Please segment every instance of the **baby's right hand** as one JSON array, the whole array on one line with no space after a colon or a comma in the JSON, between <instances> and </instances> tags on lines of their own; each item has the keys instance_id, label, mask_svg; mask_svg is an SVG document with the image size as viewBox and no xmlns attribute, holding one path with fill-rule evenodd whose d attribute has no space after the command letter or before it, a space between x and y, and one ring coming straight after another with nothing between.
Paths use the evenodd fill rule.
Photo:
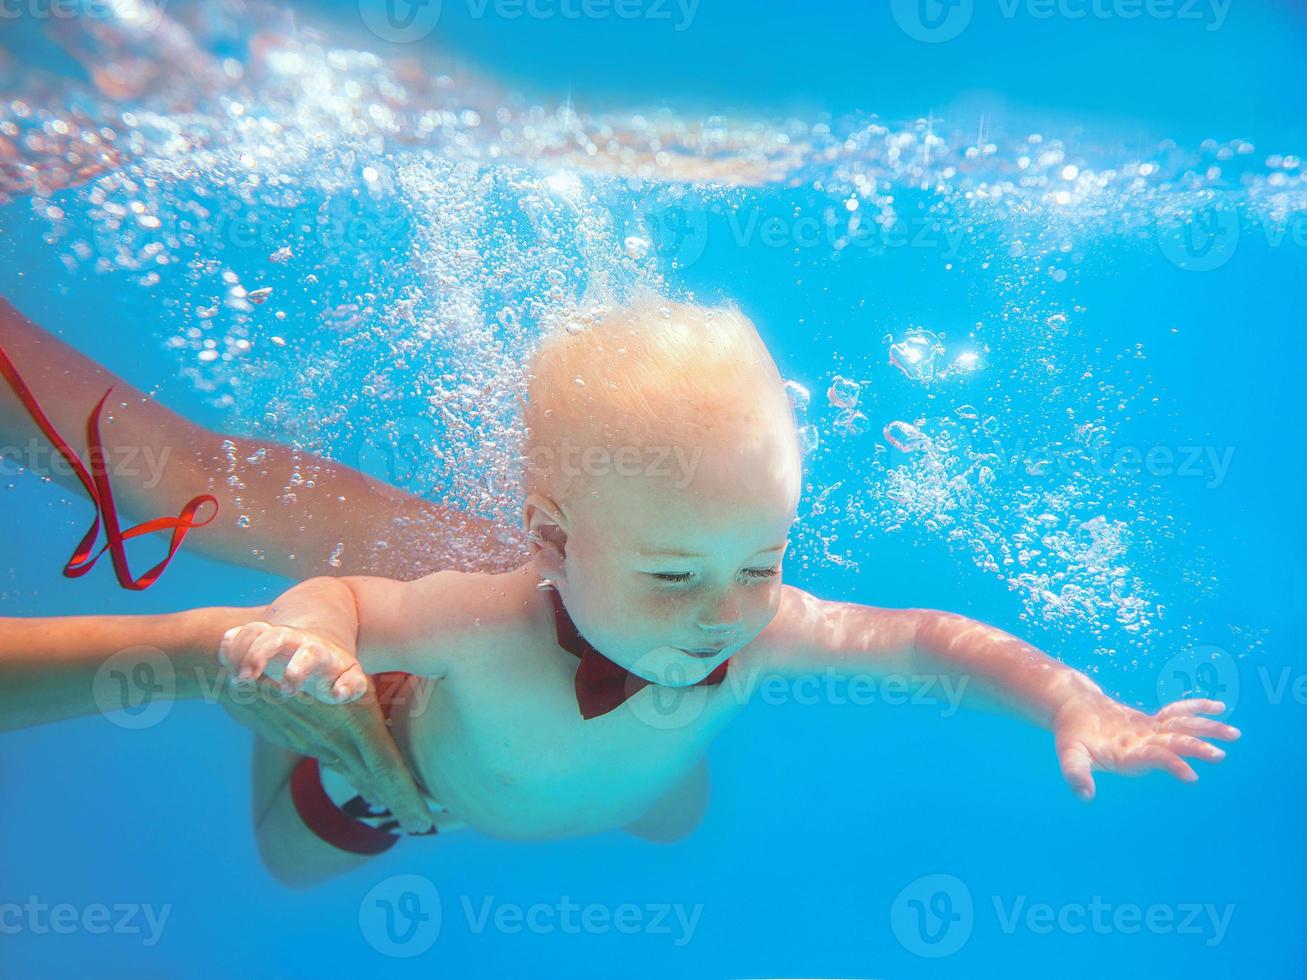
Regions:
<instances>
[{"instance_id":1,"label":"baby's right hand","mask_svg":"<svg viewBox=\"0 0 1307 980\"><path fill-rule=\"evenodd\" d=\"M317 700L327 703L347 703L362 697L368 689L367 676L353 653L307 630L261 622L253 622L224 633L218 652L220 661L232 671L233 678L248 682L264 676L279 682L282 690L289 694L303 690Z\"/></svg>"}]
</instances>

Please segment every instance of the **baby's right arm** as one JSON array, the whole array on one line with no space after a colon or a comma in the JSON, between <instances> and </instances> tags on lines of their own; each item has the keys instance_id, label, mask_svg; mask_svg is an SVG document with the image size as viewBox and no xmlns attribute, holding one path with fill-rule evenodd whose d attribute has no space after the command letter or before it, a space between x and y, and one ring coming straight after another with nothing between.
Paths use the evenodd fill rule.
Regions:
<instances>
[{"instance_id":1,"label":"baby's right arm","mask_svg":"<svg viewBox=\"0 0 1307 980\"><path fill-rule=\"evenodd\" d=\"M496 575L442 570L410 583L367 576L310 579L291 588L268 607L266 618L226 632L220 645L219 658L235 673L247 679L265 676L280 682L286 691L302 690L325 702L347 702L364 694L367 674L396 670L431 678L444 677L452 663L511 624L512 614L506 603L494 601L505 589L495 587Z\"/></svg>"}]
</instances>

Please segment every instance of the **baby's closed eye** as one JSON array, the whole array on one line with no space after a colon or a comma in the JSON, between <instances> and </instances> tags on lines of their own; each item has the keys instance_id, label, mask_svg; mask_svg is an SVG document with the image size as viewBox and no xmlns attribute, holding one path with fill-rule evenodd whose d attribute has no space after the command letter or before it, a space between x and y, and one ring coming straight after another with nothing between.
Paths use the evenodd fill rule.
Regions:
<instances>
[{"instance_id":1,"label":"baby's closed eye","mask_svg":"<svg viewBox=\"0 0 1307 980\"><path fill-rule=\"evenodd\" d=\"M694 578L694 572L659 572L645 573L660 581L679 583L688 583ZM741 576L752 579L765 579L773 577L779 573L779 567L770 567L768 568L752 568L742 570Z\"/></svg>"}]
</instances>

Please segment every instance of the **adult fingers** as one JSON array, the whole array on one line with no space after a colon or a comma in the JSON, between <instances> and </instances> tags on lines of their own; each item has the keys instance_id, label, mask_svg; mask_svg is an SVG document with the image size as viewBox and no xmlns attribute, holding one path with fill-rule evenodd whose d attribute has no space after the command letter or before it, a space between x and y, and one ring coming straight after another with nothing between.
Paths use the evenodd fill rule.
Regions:
<instances>
[{"instance_id":1,"label":"adult fingers","mask_svg":"<svg viewBox=\"0 0 1307 980\"><path fill-rule=\"evenodd\" d=\"M370 767L357 750L354 733L338 720L320 718L318 712L339 710L318 703L305 695L287 699L271 684L260 682L239 684L234 695L223 699L224 707L235 720L254 731L266 740L300 755L317 758L321 764L335 767L360 792L372 791Z\"/></svg>"},{"instance_id":2,"label":"adult fingers","mask_svg":"<svg viewBox=\"0 0 1307 980\"><path fill-rule=\"evenodd\" d=\"M360 702L345 706L345 710L355 714L360 726L356 747L370 771L372 782L379 796L377 801L386 806L408 832L423 832L433 825L428 806L390 732L380 709L373 697L371 704Z\"/></svg>"}]
</instances>

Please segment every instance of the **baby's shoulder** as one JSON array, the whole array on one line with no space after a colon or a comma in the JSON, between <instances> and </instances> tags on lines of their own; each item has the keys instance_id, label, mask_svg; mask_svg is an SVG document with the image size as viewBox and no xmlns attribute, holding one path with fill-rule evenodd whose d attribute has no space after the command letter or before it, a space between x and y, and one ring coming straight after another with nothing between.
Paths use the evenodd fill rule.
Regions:
<instances>
[{"instance_id":1,"label":"baby's shoulder","mask_svg":"<svg viewBox=\"0 0 1307 980\"><path fill-rule=\"evenodd\" d=\"M534 590L537 579L528 565L510 572L499 573L437 572L407 584L403 604L411 635L423 646L442 649L449 654L470 653L501 644L506 640L531 633L538 617Z\"/></svg>"}]
</instances>

